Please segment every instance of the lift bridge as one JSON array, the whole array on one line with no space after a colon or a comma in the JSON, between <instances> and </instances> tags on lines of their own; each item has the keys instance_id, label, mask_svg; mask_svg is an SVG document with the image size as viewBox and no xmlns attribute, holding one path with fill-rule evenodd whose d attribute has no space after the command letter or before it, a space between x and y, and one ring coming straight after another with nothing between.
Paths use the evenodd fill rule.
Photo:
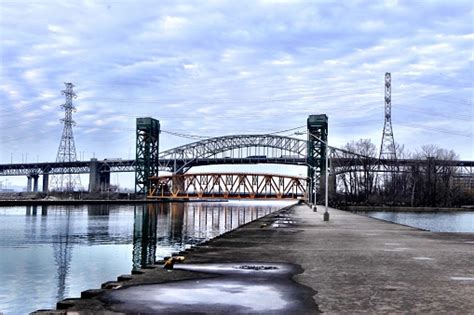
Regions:
<instances>
[{"instance_id":1,"label":"lift bridge","mask_svg":"<svg viewBox=\"0 0 474 315\"><path fill-rule=\"evenodd\" d=\"M361 171L387 172L396 167L399 172L410 171L414 169L436 173L440 168L452 168L460 178L472 179L473 161L420 160L406 159L376 159L326 145L328 130L328 119L326 115L310 115L307 120L308 135L306 140L274 134L256 134L232 135L210 138L159 152L160 126L159 121L149 117L137 118L136 139L136 158L132 160L110 159L85 161L18 164L8 164L0 165L0 176L17 176L22 175L28 177L28 191L38 191L38 179L42 175L43 191L48 191L49 175L64 174L89 174L89 191L104 191L110 186L110 172L134 172L136 192L155 199L166 198L264 198L272 199L307 198L312 202L315 190L324 195L324 186L321 181L329 170L329 192L335 192L337 175L351 171ZM195 174L188 172L192 167L210 165L243 164L262 164L264 163L307 166L307 177L286 176L277 174L241 173L203 173ZM169 172L171 175L159 176L159 172ZM326 155L328 156L328 171L325 163Z\"/></svg>"}]
</instances>

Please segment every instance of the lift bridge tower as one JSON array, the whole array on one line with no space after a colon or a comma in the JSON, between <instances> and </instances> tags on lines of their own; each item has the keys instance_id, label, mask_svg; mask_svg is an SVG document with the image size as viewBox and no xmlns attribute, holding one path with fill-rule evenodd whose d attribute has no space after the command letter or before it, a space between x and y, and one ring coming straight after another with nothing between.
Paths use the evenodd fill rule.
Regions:
<instances>
[{"instance_id":1,"label":"lift bridge tower","mask_svg":"<svg viewBox=\"0 0 474 315\"><path fill-rule=\"evenodd\" d=\"M159 120L154 119L150 117L136 118L136 157L135 180L135 193L140 194L147 194L150 187L149 177L158 176L158 166L159 144L160 124Z\"/></svg>"},{"instance_id":2,"label":"lift bridge tower","mask_svg":"<svg viewBox=\"0 0 474 315\"><path fill-rule=\"evenodd\" d=\"M316 193L325 194L325 186L321 185L321 181L326 175L326 163L325 165L327 151L328 127L328 117L324 113L319 115L310 115L307 120L307 130L308 134L307 147L307 153L308 175L309 180L308 183L308 199L311 204L315 202Z\"/></svg>"},{"instance_id":3,"label":"lift bridge tower","mask_svg":"<svg viewBox=\"0 0 474 315\"><path fill-rule=\"evenodd\" d=\"M66 88L62 92L65 96L65 104L61 105L65 112L65 118L60 120L64 123L63 131L57 155L56 162L72 162L77 161L77 157L72 127L75 123L72 118L72 113L77 110L72 103L73 98L77 97L73 90L74 85L71 83L65 83ZM73 191L81 186L79 174L75 174L69 173L67 174L58 175L53 177L53 185L55 190L62 191Z\"/></svg>"}]
</instances>

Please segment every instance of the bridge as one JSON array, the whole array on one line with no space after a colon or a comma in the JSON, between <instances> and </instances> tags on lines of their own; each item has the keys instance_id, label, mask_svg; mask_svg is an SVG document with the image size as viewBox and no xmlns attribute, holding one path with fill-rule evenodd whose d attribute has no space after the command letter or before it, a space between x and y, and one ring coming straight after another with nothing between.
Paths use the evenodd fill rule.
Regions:
<instances>
[{"instance_id":1,"label":"bridge","mask_svg":"<svg viewBox=\"0 0 474 315\"><path fill-rule=\"evenodd\" d=\"M336 179L339 175L351 172L391 173L395 168L398 173L423 172L434 176L443 169L449 168L457 179L467 178L472 190L472 182L474 161L391 159L379 159L362 155L326 145L312 136L308 136L308 140L273 134L230 135L206 139L159 152L159 139L160 131L159 122L151 118L137 118L137 141L136 160L111 159L68 162L55 162L4 164L0 166L0 176L26 176L28 181L28 191L38 191L38 179L42 175L43 191L47 191L49 187L49 176L63 174L89 174L89 191L106 191L110 183L110 174L114 172L134 172L137 193L148 193L152 198L163 197L166 190L168 197L187 196L219 196L214 192L203 189L200 193L184 190L181 182L185 183L184 187L194 187L202 184L206 174L199 178L191 176L180 177L188 172L193 167L209 165L246 164L275 164L308 166L308 179L306 187L307 196L311 196L315 190L321 191L325 189L319 182L326 172L325 158L327 153L330 184L328 188L332 191L336 190ZM327 135L327 115L309 115L308 120L308 134ZM284 193L285 187L281 186L274 190L273 197L278 198L289 196ZM247 178L268 178L269 174L247 174ZM259 198L259 194L252 195L250 187L245 187L247 197ZM173 175L159 179L158 172L167 171ZM230 189L228 196L238 196L238 191ZM304 195L303 191L299 191L291 197ZM233 174L236 179L244 174ZM227 188L218 185L224 192ZM164 190L163 184L170 185ZM172 188L173 177L176 184ZM272 175L276 178L281 175ZM186 185L189 181L193 184Z\"/></svg>"},{"instance_id":2,"label":"bridge","mask_svg":"<svg viewBox=\"0 0 474 315\"><path fill-rule=\"evenodd\" d=\"M224 173L223 173L195 173L191 174L184 174L155 177L151 177L151 190L148 198L159 199L189 198L224 199L296 199L305 197L306 177L300 177L273 174Z\"/></svg>"}]
</instances>

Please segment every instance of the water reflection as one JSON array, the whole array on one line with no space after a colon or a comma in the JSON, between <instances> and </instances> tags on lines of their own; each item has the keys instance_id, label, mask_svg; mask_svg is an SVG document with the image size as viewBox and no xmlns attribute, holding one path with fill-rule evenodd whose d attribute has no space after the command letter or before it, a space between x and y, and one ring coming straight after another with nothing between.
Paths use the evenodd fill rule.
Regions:
<instances>
[{"instance_id":1,"label":"water reflection","mask_svg":"<svg viewBox=\"0 0 474 315\"><path fill-rule=\"evenodd\" d=\"M256 219L273 211L273 207L263 206L252 206L238 207L231 205L198 203L194 204L176 203L161 203L135 206L134 211L133 256L133 269L135 270L154 263L155 261L171 254L188 248Z\"/></svg>"},{"instance_id":2,"label":"water reflection","mask_svg":"<svg viewBox=\"0 0 474 315\"><path fill-rule=\"evenodd\" d=\"M153 264L156 250L157 228L157 216L156 209L151 205L147 205L145 206L135 206L134 213L133 251L133 269L138 269L142 266Z\"/></svg>"},{"instance_id":3,"label":"water reflection","mask_svg":"<svg viewBox=\"0 0 474 315\"><path fill-rule=\"evenodd\" d=\"M0 287L0 312L7 314L25 314L41 308L53 308L58 299L80 296L80 292L87 289L100 287L101 283L114 279L117 275L124 274L199 243L280 208L287 204L279 203L266 203L231 202L227 203L165 203L145 205L107 205L0 207L0 272L2 276L2 283Z\"/></svg>"},{"instance_id":4,"label":"water reflection","mask_svg":"<svg viewBox=\"0 0 474 315\"><path fill-rule=\"evenodd\" d=\"M71 260L72 256L72 244L70 241L70 232L72 223L71 220L71 213L67 210L66 217L66 222L59 227L57 231L56 235L53 235L53 241L54 257L57 268L57 292L56 297L58 300L66 298L66 281L70 267Z\"/></svg>"},{"instance_id":5,"label":"water reflection","mask_svg":"<svg viewBox=\"0 0 474 315\"><path fill-rule=\"evenodd\" d=\"M97 240L110 240L109 227L110 209L110 205L100 204L102 205L88 205L87 214L87 240L89 243L93 243Z\"/></svg>"}]
</instances>

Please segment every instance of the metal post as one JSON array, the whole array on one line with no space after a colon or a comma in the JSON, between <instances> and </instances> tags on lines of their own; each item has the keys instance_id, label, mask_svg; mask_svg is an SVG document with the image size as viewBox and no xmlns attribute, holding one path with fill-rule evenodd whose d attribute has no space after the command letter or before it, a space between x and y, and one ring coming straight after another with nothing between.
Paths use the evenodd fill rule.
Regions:
<instances>
[{"instance_id":1,"label":"metal post","mask_svg":"<svg viewBox=\"0 0 474 315\"><path fill-rule=\"evenodd\" d=\"M324 221L329 221L328 202L328 174L329 170L328 165L328 146L326 142L325 144L326 148L325 153L325 173L326 171L325 178L325 204Z\"/></svg>"},{"instance_id":2,"label":"metal post","mask_svg":"<svg viewBox=\"0 0 474 315\"><path fill-rule=\"evenodd\" d=\"M313 177L314 181L313 186L314 184L314 196L313 211L316 212L317 212L317 200L316 179L317 178ZM316 168L314 166L313 168L313 174L317 173L316 172Z\"/></svg>"}]
</instances>

